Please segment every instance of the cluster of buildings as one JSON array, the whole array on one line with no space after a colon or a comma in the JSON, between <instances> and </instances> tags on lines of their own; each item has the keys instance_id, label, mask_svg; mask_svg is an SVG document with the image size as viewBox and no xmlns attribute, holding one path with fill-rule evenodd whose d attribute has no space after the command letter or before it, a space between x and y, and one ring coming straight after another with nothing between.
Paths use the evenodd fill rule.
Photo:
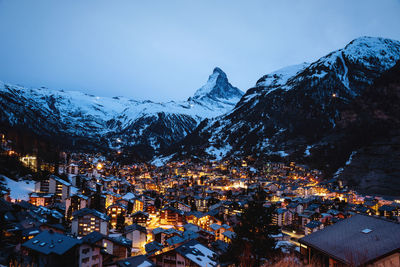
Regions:
<instances>
[{"instance_id":1,"label":"cluster of buildings","mask_svg":"<svg viewBox=\"0 0 400 267\"><path fill-rule=\"evenodd\" d=\"M75 154L66 155L56 174L35 182L34 190L30 192L26 200L14 199L4 190L0 204L0 216L3 242L0 254L0 263L13 266L219 266L218 256L225 252L235 235L235 226L240 220L240 216L257 191L263 190L265 194L265 206L273 207L273 223L280 227L282 233L273 237L280 243L284 242L306 261L311 261L311 255L320 255L325 248L319 248L312 237L346 221L366 217L381 221L373 216L381 216L396 226L400 216L400 200L360 195L342 186L341 182L336 180L320 182L321 173L296 164L270 163L255 165L249 160L198 163L192 162L171 162L158 167L146 164L121 166L98 155ZM323 259L333 262L343 262L329 255Z\"/></svg>"}]
</instances>

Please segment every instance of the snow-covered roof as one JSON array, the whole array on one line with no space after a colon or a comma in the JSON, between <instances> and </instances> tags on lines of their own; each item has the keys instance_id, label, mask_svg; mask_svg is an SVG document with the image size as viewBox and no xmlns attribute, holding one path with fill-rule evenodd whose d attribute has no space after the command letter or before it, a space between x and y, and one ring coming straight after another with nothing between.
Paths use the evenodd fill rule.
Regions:
<instances>
[{"instance_id":1,"label":"snow-covered roof","mask_svg":"<svg viewBox=\"0 0 400 267\"><path fill-rule=\"evenodd\" d=\"M179 254L192 261L200 266L217 266L218 264L215 252L214 252L197 241L195 240L191 240L176 248L176 250Z\"/></svg>"}]
</instances>

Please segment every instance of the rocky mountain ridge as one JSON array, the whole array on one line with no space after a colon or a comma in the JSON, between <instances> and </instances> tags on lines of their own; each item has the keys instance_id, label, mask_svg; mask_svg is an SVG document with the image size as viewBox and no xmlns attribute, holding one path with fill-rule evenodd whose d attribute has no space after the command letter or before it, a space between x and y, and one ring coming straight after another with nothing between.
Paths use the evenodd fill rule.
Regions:
<instances>
[{"instance_id":1,"label":"rocky mountain ridge","mask_svg":"<svg viewBox=\"0 0 400 267\"><path fill-rule=\"evenodd\" d=\"M158 103L150 101L139 101L122 97L100 97L73 91L58 91L45 88L34 88L30 89L0 82L0 121L4 128L22 128L27 131L31 131L40 136L45 136L51 139L73 144L84 143L112 148L141 146L143 150L147 150L146 154L150 156L184 137L204 119L219 116L232 109L243 93L229 83L226 75L221 69L216 68L206 84L196 92L195 96L185 101L173 101L162 103Z\"/></svg>"}]
</instances>

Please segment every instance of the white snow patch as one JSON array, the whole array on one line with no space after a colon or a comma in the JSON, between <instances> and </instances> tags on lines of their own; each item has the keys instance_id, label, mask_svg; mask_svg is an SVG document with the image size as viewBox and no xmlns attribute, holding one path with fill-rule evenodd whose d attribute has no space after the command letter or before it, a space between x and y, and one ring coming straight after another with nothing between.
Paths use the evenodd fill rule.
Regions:
<instances>
[{"instance_id":1,"label":"white snow patch","mask_svg":"<svg viewBox=\"0 0 400 267\"><path fill-rule=\"evenodd\" d=\"M173 154L171 155L159 158L157 157L152 160L151 164L155 165L156 167L160 167L166 164L175 154Z\"/></svg>"},{"instance_id":2,"label":"white snow patch","mask_svg":"<svg viewBox=\"0 0 400 267\"><path fill-rule=\"evenodd\" d=\"M341 168L338 169L333 175L334 178L338 177L343 171L345 169L341 167Z\"/></svg>"},{"instance_id":3,"label":"white snow patch","mask_svg":"<svg viewBox=\"0 0 400 267\"><path fill-rule=\"evenodd\" d=\"M122 198L122 199L129 200L135 199L136 196L132 193L130 192L128 193L126 193Z\"/></svg>"},{"instance_id":4,"label":"white snow patch","mask_svg":"<svg viewBox=\"0 0 400 267\"><path fill-rule=\"evenodd\" d=\"M150 267L154 265L154 264L148 261L144 261L144 262L138 265L138 267Z\"/></svg>"},{"instance_id":5,"label":"white snow patch","mask_svg":"<svg viewBox=\"0 0 400 267\"><path fill-rule=\"evenodd\" d=\"M351 164L353 157L357 152L358 151L353 151L350 156L348 160L347 160L345 164L347 165Z\"/></svg>"},{"instance_id":6,"label":"white snow patch","mask_svg":"<svg viewBox=\"0 0 400 267\"><path fill-rule=\"evenodd\" d=\"M314 145L308 145L306 148L305 152L304 153L305 156L307 157L311 155L310 150L313 146Z\"/></svg>"},{"instance_id":7,"label":"white snow patch","mask_svg":"<svg viewBox=\"0 0 400 267\"><path fill-rule=\"evenodd\" d=\"M227 155L227 154L232 148L232 146L228 144L226 144L226 145L220 148L217 148L213 146L208 147L205 151L206 153L215 157L217 159L215 160L220 160Z\"/></svg>"},{"instance_id":8,"label":"white snow patch","mask_svg":"<svg viewBox=\"0 0 400 267\"><path fill-rule=\"evenodd\" d=\"M257 83L256 86L259 86L268 87L266 94L268 94L277 89L280 88L280 89L289 90L290 88L289 86L285 86L290 79L294 77L300 72L306 68L311 64L307 63L301 63L303 64L299 64L286 67L280 69L276 71L266 75L263 77L263 81Z\"/></svg>"},{"instance_id":9,"label":"white snow patch","mask_svg":"<svg viewBox=\"0 0 400 267\"><path fill-rule=\"evenodd\" d=\"M282 150L280 151L276 151L268 153L271 155L279 155L281 157L285 157L289 155L289 154Z\"/></svg>"},{"instance_id":10,"label":"white snow patch","mask_svg":"<svg viewBox=\"0 0 400 267\"><path fill-rule=\"evenodd\" d=\"M188 258L200 266L215 266L217 265L215 261L211 259L214 257L215 253L211 250L204 246L200 244L197 244L193 246L190 246L190 248L196 249L205 255L205 256L198 255L194 255L189 253L185 255Z\"/></svg>"},{"instance_id":11,"label":"white snow patch","mask_svg":"<svg viewBox=\"0 0 400 267\"><path fill-rule=\"evenodd\" d=\"M4 186L10 190L10 195L11 199L16 200L24 200L28 201L29 199L29 193L30 193L34 192L35 186L35 181L27 180L25 180L15 181L5 176L1 175L0 174L0 183L3 183Z\"/></svg>"},{"instance_id":12,"label":"white snow patch","mask_svg":"<svg viewBox=\"0 0 400 267\"><path fill-rule=\"evenodd\" d=\"M79 189L77 187L71 186L70 189L71 195L74 195L78 193Z\"/></svg>"},{"instance_id":13,"label":"white snow patch","mask_svg":"<svg viewBox=\"0 0 400 267\"><path fill-rule=\"evenodd\" d=\"M287 241L277 241L276 245L275 246L276 249L282 249L280 250L284 253L290 253L289 247L290 248L294 247L294 246L291 242Z\"/></svg>"}]
</instances>

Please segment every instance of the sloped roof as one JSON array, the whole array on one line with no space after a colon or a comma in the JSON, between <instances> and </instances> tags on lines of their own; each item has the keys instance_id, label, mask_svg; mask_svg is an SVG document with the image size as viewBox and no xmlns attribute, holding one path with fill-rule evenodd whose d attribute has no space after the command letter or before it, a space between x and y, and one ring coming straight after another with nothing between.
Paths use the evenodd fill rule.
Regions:
<instances>
[{"instance_id":1,"label":"sloped roof","mask_svg":"<svg viewBox=\"0 0 400 267\"><path fill-rule=\"evenodd\" d=\"M136 266L145 267L151 267L156 266L155 264L144 255L139 255L137 256L131 257L124 259L121 260L117 262L116 263L117 266L126 267L132 267Z\"/></svg>"},{"instance_id":2,"label":"sloped roof","mask_svg":"<svg viewBox=\"0 0 400 267\"><path fill-rule=\"evenodd\" d=\"M22 246L46 255L53 253L58 255L62 255L71 249L76 245L81 243L81 241L72 237L67 236L63 234L52 232L54 231L44 231L26 242Z\"/></svg>"},{"instance_id":3,"label":"sloped roof","mask_svg":"<svg viewBox=\"0 0 400 267\"><path fill-rule=\"evenodd\" d=\"M400 249L400 224L375 217L358 214L350 218L338 222L321 230L304 237L299 240L300 243L310 246L323 252L338 260L348 264L360 265L374 260L386 254L394 251Z\"/></svg>"},{"instance_id":4,"label":"sloped roof","mask_svg":"<svg viewBox=\"0 0 400 267\"><path fill-rule=\"evenodd\" d=\"M195 240L191 240L187 242L176 248L176 251L181 255L195 263L199 265L200 266L216 266L218 265L215 252L206 247L197 241Z\"/></svg>"},{"instance_id":5,"label":"sloped roof","mask_svg":"<svg viewBox=\"0 0 400 267\"><path fill-rule=\"evenodd\" d=\"M110 219L110 217L105 214L93 209L88 208L84 208L74 212L73 215L74 219L75 217L78 218L84 216L88 214L90 214L101 219L105 221L109 221Z\"/></svg>"},{"instance_id":6,"label":"sloped roof","mask_svg":"<svg viewBox=\"0 0 400 267\"><path fill-rule=\"evenodd\" d=\"M130 224L132 225L125 226L125 233L132 232L136 230L141 231L139 232L147 233L146 228L140 225L136 224Z\"/></svg>"},{"instance_id":7,"label":"sloped roof","mask_svg":"<svg viewBox=\"0 0 400 267\"><path fill-rule=\"evenodd\" d=\"M164 246L160 243L156 241L152 241L154 242L147 243L145 246L145 249L147 253L152 253L156 251L161 250Z\"/></svg>"}]
</instances>

